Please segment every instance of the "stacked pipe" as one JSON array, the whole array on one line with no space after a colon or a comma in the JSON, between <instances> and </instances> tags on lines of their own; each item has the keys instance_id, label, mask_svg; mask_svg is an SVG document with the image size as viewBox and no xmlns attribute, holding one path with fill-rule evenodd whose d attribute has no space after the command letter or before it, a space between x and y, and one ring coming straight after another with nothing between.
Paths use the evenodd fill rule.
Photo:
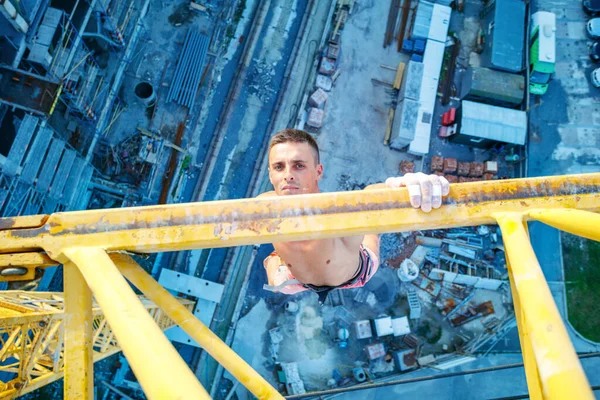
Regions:
<instances>
[{"instance_id":1,"label":"stacked pipe","mask_svg":"<svg viewBox=\"0 0 600 400\"><path fill-rule=\"evenodd\" d=\"M204 62L208 48L209 38L192 28L191 27L187 34L167 97L167 102L173 102L192 109L194 104L197 90L201 80Z\"/></svg>"}]
</instances>

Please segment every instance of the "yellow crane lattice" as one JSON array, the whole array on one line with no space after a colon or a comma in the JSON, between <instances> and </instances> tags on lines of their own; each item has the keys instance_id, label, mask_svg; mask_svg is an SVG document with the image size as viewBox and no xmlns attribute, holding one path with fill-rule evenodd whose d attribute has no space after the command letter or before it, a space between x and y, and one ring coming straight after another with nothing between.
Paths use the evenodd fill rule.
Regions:
<instances>
[{"instance_id":1,"label":"yellow crane lattice","mask_svg":"<svg viewBox=\"0 0 600 400\"><path fill-rule=\"evenodd\" d=\"M412 208L406 188L317 194L102 210L94 210L0 219L0 255L18 257L29 276L39 260L64 264L64 353L65 399L93 398L93 294L148 398L209 398L208 394L173 347L125 280L131 282L259 399L282 399L281 395L139 266L125 251L143 253L223 247L357 235L495 224L500 226L504 243L530 398L593 399L593 394L529 241L527 221L537 220L565 231L600 241L600 173L454 184L442 207L426 214ZM31 357L31 345L20 357ZM0 269L11 268L16 264L3 263Z\"/></svg>"}]
</instances>

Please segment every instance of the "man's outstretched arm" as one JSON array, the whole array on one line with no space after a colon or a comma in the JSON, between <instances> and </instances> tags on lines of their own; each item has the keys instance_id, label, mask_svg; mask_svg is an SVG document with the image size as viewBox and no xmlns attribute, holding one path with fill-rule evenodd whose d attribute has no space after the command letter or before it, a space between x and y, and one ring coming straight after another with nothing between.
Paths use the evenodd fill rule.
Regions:
<instances>
[{"instance_id":1,"label":"man's outstretched arm","mask_svg":"<svg viewBox=\"0 0 600 400\"><path fill-rule=\"evenodd\" d=\"M449 195L449 182L443 177L435 175L428 175L420 172L418 173L409 173L401 177L391 177L387 179L385 183L372 184L367 186L364 190L407 187L409 192L411 204L414 208L420 208L425 212L429 212L433 209L441 207L442 197Z\"/></svg>"}]
</instances>

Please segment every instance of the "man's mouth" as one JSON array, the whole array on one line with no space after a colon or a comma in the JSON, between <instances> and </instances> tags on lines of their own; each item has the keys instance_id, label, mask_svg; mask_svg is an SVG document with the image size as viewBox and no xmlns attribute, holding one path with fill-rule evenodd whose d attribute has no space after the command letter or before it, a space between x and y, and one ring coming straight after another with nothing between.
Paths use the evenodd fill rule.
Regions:
<instances>
[{"instance_id":1,"label":"man's mouth","mask_svg":"<svg viewBox=\"0 0 600 400\"><path fill-rule=\"evenodd\" d=\"M299 187L291 185L286 185L281 189L284 190L298 190L299 188Z\"/></svg>"}]
</instances>

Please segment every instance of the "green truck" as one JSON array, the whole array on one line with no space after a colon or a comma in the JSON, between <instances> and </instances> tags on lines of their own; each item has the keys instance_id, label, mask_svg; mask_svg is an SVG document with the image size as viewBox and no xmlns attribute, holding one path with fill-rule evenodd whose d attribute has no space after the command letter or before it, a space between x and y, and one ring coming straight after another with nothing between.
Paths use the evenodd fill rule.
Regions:
<instances>
[{"instance_id":1,"label":"green truck","mask_svg":"<svg viewBox=\"0 0 600 400\"><path fill-rule=\"evenodd\" d=\"M555 70L556 36L556 18L555 14L544 11L539 11L532 15L530 43L530 94L541 95L546 93L550 81Z\"/></svg>"}]
</instances>

